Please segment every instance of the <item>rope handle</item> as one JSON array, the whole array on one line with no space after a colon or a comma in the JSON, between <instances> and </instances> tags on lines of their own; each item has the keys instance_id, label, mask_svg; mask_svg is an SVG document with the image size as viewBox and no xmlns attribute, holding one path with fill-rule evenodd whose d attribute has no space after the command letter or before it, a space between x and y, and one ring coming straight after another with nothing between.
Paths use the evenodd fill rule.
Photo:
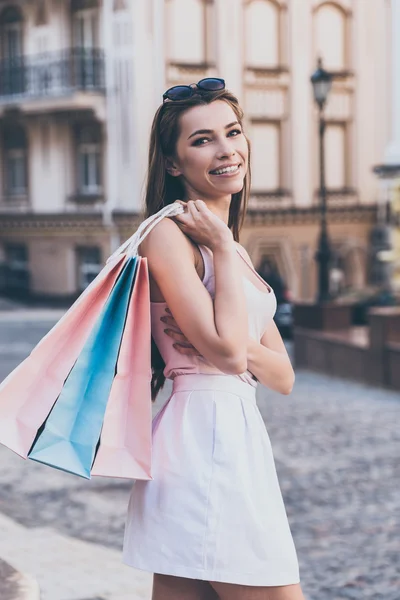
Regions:
<instances>
[{"instance_id":1,"label":"rope handle","mask_svg":"<svg viewBox=\"0 0 400 600\"><path fill-rule=\"evenodd\" d=\"M107 259L106 263L110 262L121 254L126 253L128 257L135 256L141 243L154 227L165 217L175 216L184 213L184 208L179 202L175 202L166 206L165 206L159 211L143 221L133 235L129 238Z\"/></svg>"}]
</instances>

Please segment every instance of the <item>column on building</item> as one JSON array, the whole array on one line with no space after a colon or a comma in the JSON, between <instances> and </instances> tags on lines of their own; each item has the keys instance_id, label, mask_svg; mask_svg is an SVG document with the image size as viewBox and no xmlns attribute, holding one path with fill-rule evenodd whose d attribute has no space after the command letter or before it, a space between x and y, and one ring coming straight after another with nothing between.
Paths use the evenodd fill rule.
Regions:
<instances>
[{"instance_id":1,"label":"column on building","mask_svg":"<svg viewBox=\"0 0 400 600\"><path fill-rule=\"evenodd\" d=\"M391 0L390 22L391 55L391 71L390 80L392 88L391 109L391 136L385 152L385 158L384 162L389 165L400 165L400 0Z\"/></svg>"},{"instance_id":2,"label":"column on building","mask_svg":"<svg viewBox=\"0 0 400 600\"><path fill-rule=\"evenodd\" d=\"M215 3L217 30L215 33L217 49L216 50L218 70L219 76L225 79L227 87L242 101L243 91L242 85L243 63L243 35L242 0L229 0L229 10L227 10L226 0L216 0Z\"/></svg>"},{"instance_id":3,"label":"column on building","mask_svg":"<svg viewBox=\"0 0 400 600\"><path fill-rule=\"evenodd\" d=\"M312 62L312 41L313 37L312 24L312 14L310 2L291 2L289 15L291 36L290 57L291 89L291 103L290 108L292 137L291 141L292 157L292 187L295 204L300 206L309 205L312 201L313 191L313 180L312 175L315 170L313 162L317 160L317 155L313 152L314 146L311 134L314 130L312 125L313 109L312 89L310 82L310 77L314 66Z\"/></svg>"},{"instance_id":4,"label":"column on building","mask_svg":"<svg viewBox=\"0 0 400 600\"><path fill-rule=\"evenodd\" d=\"M400 0L387 0L386 6L387 54L389 64L388 75L385 83L389 93L389 117L388 140L383 158L383 163L373 167L380 180L378 222L371 232L371 264L372 282L391 290L400 290L400 158Z\"/></svg>"},{"instance_id":5,"label":"column on building","mask_svg":"<svg viewBox=\"0 0 400 600\"><path fill-rule=\"evenodd\" d=\"M107 2L104 6L106 68L107 72L107 123L108 157L107 171L108 181L108 197L106 210L109 216L109 223L111 223L111 213L115 210L138 211L140 207L140 178L138 146L140 142L140 131L138 114L146 105L147 85L143 89L144 98L140 98L136 89L143 83L139 79L141 70L145 72L148 66L145 60L150 60L149 49L145 34L138 37L141 28L139 23L143 23L143 2L134 3L128 2ZM140 101L140 107L136 104Z\"/></svg>"}]
</instances>

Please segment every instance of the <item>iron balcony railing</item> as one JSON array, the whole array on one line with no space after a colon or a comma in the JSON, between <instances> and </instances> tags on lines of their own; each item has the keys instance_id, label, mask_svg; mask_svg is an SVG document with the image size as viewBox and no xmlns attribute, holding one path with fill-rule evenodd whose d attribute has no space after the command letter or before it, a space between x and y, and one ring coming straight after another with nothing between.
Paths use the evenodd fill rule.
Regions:
<instances>
[{"instance_id":1,"label":"iron balcony railing","mask_svg":"<svg viewBox=\"0 0 400 600\"><path fill-rule=\"evenodd\" d=\"M0 60L0 101L4 101L65 95L77 90L103 91L105 86L104 69L104 51L96 48L73 48L56 52L33 55L24 55Z\"/></svg>"}]
</instances>

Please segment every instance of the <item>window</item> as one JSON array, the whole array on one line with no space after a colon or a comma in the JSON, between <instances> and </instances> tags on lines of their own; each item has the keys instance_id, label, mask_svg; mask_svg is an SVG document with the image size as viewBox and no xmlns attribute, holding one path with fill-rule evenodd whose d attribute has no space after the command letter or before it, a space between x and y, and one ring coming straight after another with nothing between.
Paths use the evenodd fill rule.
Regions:
<instances>
[{"instance_id":1,"label":"window","mask_svg":"<svg viewBox=\"0 0 400 600\"><path fill-rule=\"evenodd\" d=\"M215 50L214 38L215 28L214 3L207 0L166 0L166 23L167 57L170 62L182 64L201 64L214 62Z\"/></svg>"},{"instance_id":2,"label":"window","mask_svg":"<svg viewBox=\"0 0 400 600\"><path fill-rule=\"evenodd\" d=\"M346 129L345 125L328 123L326 127L325 140L326 168L326 187L331 190L340 190L346 187L347 182L346 171Z\"/></svg>"},{"instance_id":3,"label":"window","mask_svg":"<svg viewBox=\"0 0 400 600\"><path fill-rule=\"evenodd\" d=\"M88 9L76 11L73 16L73 44L74 48L83 48L90 49L99 47L99 16L98 9L94 8L92 9Z\"/></svg>"},{"instance_id":4,"label":"window","mask_svg":"<svg viewBox=\"0 0 400 600\"><path fill-rule=\"evenodd\" d=\"M29 269L28 250L26 244L18 244L10 243L5 245L6 273L5 281L6 287L6 291L12 293L29 291Z\"/></svg>"},{"instance_id":5,"label":"window","mask_svg":"<svg viewBox=\"0 0 400 600\"><path fill-rule=\"evenodd\" d=\"M23 20L20 11L15 7L6 7L0 14L1 42L1 54L3 59L11 60L22 55L23 53Z\"/></svg>"},{"instance_id":6,"label":"window","mask_svg":"<svg viewBox=\"0 0 400 600\"><path fill-rule=\"evenodd\" d=\"M102 189L102 178L101 174L102 168L102 153L101 130L99 123L80 127L77 132L77 174L78 192L84 195L99 194Z\"/></svg>"},{"instance_id":7,"label":"window","mask_svg":"<svg viewBox=\"0 0 400 600\"><path fill-rule=\"evenodd\" d=\"M95 278L102 269L101 249L98 247L83 247L76 247L77 265L77 291L82 292Z\"/></svg>"},{"instance_id":8,"label":"window","mask_svg":"<svg viewBox=\"0 0 400 600\"><path fill-rule=\"evenodd\" d=\"M6 7L0 14L0 48L2 63L2 75L0 83L0 95L10 95L23 93L25 86L25 74L23 54L23 20L20 11L15 7Z\"/></svg>"},{"instance_id":9,"label":"window","mask_svg":"<svg viewBox=\"0 0 400 600\"><path fill-rule=\"evenodd\" d=\"M76 11L73 16L73 26L72 30L73 38L73 54L74 74L75 84L80 88L92 88L99 85L100 81L100 66L97 54L99 50L99 14L97 8Z\"/></svg>"},{"instance_id":10,"label":"window","mask_svg":"<svg viewBox=\"0 0 400 600\"><path fill-rule=\"evenodd\" d=\"M247 67L262 68L273 68L278 66L280 62L279 49L279 9L276 4L269 0L254 0L247 4L245 10L245 55Z\"/></svg>"},{"instance_id":11,"label":"window","mask_svg":"<svg viewBox=\"0 0 400 600\"><path fill-rule=\"evenodd\" d=\"M18 125L6 127L3 131L4 163L4 168L5 192L6 196L19 196L26 195L28 191L27 162L27 142L24 129Z\"/></svg>"},{"instance_id":12,"label":"window","mask_svg":"<svg viewBox=\"0 0 400 600\"><path fill-rule=\"evenodd\" d=\"M346 15L342 9L332 4L328 3L321 6L317 11L315 17L315 54L322 58L324 68L329 71L341 71L345 70L347 66L346 49L347 45L346 34Z\"/></svg>"},{"instance_id":13,"label":"window","mask_svg":"<svg viewBox=\"0 0 400 600\"><path fill-rule=\"evenodd\" d=\"M279 123L259 122L252 123L251 132L252 156L252 189L256 192L261 192L274 191L280 188L280 128Z\"/></svg>"}]
</instances>

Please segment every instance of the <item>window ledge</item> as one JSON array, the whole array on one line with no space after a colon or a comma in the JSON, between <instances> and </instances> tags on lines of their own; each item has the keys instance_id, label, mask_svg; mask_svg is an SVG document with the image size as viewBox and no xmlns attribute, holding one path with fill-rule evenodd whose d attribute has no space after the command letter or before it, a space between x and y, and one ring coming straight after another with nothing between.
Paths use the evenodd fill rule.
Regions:
<instances>
[{"instance_id":1,"label":"window ledge","mask_svg":"<svg viewBox=\"0 0 400 600\"><path fill-rule=\"evenodd\" d=\"M329 197L349 196L353 196L357 194L357 190L354 188L344 186L346 187L338 188L326 188L326 195ZM318 187L315 191L315 196L319 198L320 192L319 188Z\"/></svg>"},{"instance_id":2,"label":"window ledge","mask_svg":"<svg viewBox=\"0 0 400 600\"><path fill-rule=\"evenodd\" d=\"M28 211L32 209L29 199L28 195L12 195L6 194L0 197L0 211L10 212L23 211Z\"/></svg>"},{"instance_id":3,"label":"window ledge","mask_svg":"<svg viewBox=\"0 0 400 600\"><path fill-rule=\"evenodd\" d=\"M277 65L272 67L266 67L246 65L245 68L246 71L251 72L258 75L267 75L272 74L289 73L289 67L282 65Z\"/></svg>"},{"instance_id":4,"label":"window ledge","mask_svg":"<svg viewBox=\"0 0 400 600\"><path fill-rule=\"evenodd\" d=\"M9 194L5 193L1 198L2 202L17 203L28 203L28 195L26 194Z\"/></svg>"},{"instance_id":5,"label":"window ledge","mask_svg":"<svg viewBox=\"0 0 400 600\"><path fill-rule=\"evenodd\" d=\"M291 197L291 191L287 189L281 188L276 188L278 189L270 190L251 190L250 195L254 197L280 197L282 198L287 197Z\"/></svg>"},{"instance_id":6,"label":"window ledge","mask_svg":"<svg viewBox=\"0 0 400 600\"><path fill-rule=\"evenodd\" d=\"M70 202L78 204L94 204L100 202L104 203L105 199L104 195L102 191L95 193L86 193L77 191L66 199Z\"/></svg>"},{"instance_id":7,"label":"window ledge","mask_svg":"<svg viewBox=\"0 0 400 600\"><path fill-rule=\"evenodd\" d=\"M187 62L179 62L171 61L167 63L169 67L188 70L205 70L215 68L216 66L215 62L197 62L193 63Z\"/></svg>"},{"instance_id":8,"label":"window ledge","mask_svg":"<svg viewBox=\"0 0 400 600\"><path fill-rule=\"evenodd\" d=\"M345 69L347 70L345 70L329 71L329 72L333 79L339 80L340 79L344 79L352 77L354 77L354 71Z\"/></svg>"}]
</instances>

